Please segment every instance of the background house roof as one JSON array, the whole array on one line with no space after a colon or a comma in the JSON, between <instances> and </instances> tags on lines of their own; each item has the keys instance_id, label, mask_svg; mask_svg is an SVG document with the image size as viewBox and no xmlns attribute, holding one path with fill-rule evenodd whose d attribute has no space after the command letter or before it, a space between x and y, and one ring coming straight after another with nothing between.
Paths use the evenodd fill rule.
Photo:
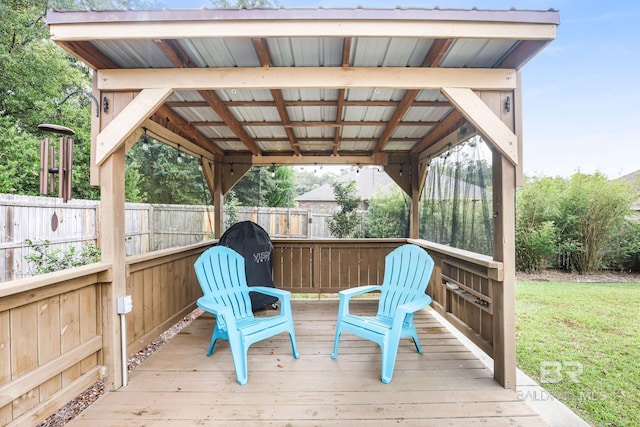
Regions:
<instances>
[{"instance_id":1,"label":"background house roof","mask_svg":"<svg viewBox=\"0 0 640 427\"><path fill-rule=\"evenodd\" d=\"M368 201L375 194L389 190L395 183L387 174L374 167L362 167L359 172L353 171L341 176L337 177L335 181L347 183L351 181L355 181L358 196L364 201ZM331 184L326 183L297 197L295 201L302 202L335 202L335 196Z\"/></svg>"}]
</instances>

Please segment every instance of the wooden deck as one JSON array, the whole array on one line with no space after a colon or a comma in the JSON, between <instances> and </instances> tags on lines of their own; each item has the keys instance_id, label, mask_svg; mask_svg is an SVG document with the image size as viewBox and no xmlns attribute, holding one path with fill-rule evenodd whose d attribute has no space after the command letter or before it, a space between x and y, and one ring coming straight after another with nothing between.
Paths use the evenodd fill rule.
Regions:
<instances>
[{"instance_id":1,"label":"wooden deck","mask_svg":"<svg viewBox=\"0 0 640 427\"><path fill-rule=\"evenodd\" d=\"M499 386L488 369L435 319L426 310L416 315L416 324L424 351L423 355L417 354L411 340L401 340L394 376L390 385L380 382L381 361L379 348L375 344L346 333L342 337L338 360L331 359L337 300L293 300L293 309L300 360L293 359L287 334L281 334L270 340L255 344L249 349L249 378L247 386L239 386L236 381L228 345L221 341L211 357L205 357L214 320L207 314L201 316L131 373L128 386L101 398L69 425L76 426L185 426L200 425L239 426L441 426L545 426L545 422L524 402L517 399L516 394ZM375 311L375 300L356 300L357 308L363 312Z\"/></svg>"}]
</instances>

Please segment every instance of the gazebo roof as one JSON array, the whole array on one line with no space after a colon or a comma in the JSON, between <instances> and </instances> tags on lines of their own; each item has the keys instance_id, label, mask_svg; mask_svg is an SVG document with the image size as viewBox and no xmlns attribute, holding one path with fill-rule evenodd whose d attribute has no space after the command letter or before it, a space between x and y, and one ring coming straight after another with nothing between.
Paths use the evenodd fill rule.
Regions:
<instances>
[{"instance_id":1,"label":"gazebo roof","mask_svg":"<svg viewBox=\"0 0 640 427\"><path fill-rule=\"evenodd\" d=\"M469 122L443 87L488 90L515 90L518 70L553 38L560 18L556 11L403 9L356 9L215 9L135 11L53 11L47 17L53 40L98 72L97 86L103 93L171 87L149 120L182 137L179 141L165 136L165 142L176 142L196 157L249 156L265 165L290 163L295 164L332 163L389 164L391 158L418 154ZM98 147L98 163L108 155ZM191 68L177 75L175 68Z\"/></svg>"}]
</instances>

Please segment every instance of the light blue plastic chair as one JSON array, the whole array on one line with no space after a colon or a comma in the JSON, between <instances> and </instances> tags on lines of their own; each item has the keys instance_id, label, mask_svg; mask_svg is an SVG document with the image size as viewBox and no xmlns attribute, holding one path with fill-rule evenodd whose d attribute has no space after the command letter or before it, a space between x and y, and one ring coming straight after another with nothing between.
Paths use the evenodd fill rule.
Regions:
<instances>
[{"instance_id":1,"label":"light blue plastic chair","mask_svg":"<svg viewBox=\"0 0 640 427\"><path fill-rule=\"evenodd\" d=\"M381 379L383 383L389 383L393 375L399 342L401 338L413 338L417 353L422 353L413 319L414 313L428 306L432 300L425 292L433 270L434 262L424 249L414 245L407 244L397 248L386 256L383 284L357 287L339 292L339 309L332 360L337 358L339 342L342 332L349 332L377 343L382 351L382 368ZM381 291L376 317L349 314L349 302L352 297L373 291Z\"/></svg>"},{"instance_id":2,"label":"light blue plastic chair","mask_svg":"<svg viewBox=\"0 0 640 427\"><path fill-rule=\"evenodd\" d=\"M300 358L297 350L290 301L290 292L270 287L254 286L249 288L246 281L245 262L242 256L230 248L223 246L214 246L203 253L197 260L194 266L198 280L204 295L197 300L198 307L214 315L216 320L207 357L212 355L217 339L225 339L229 341L238 384L245 385L248 377L247 360L247 353L250 345L283 332L289 333L294 358ZM280 298L280 314L268 317L254 317L248 292L258 292Z\"/></svg>"}]
</instances>

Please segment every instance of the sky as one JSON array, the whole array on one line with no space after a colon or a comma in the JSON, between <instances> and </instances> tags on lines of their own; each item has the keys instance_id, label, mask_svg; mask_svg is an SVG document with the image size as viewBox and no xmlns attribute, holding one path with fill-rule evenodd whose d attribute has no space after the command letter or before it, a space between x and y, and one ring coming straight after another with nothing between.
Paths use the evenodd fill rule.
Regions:
<instances>
[{"instance_id":1,"label":"sky","mask_svg":"<svg viewBox=\"0 0 640 427\"><path fill-rule=\"evenodd\" d=\"M365 0L279 0L279 4L286 8L305 7L341 7L390 8L401 7L483 9L558 10L561 22L555 40L522 68L524 171L526 176L569 176L577 172L589 174L599 172L610 178L615 178L640 170L640 135L633 130L633 123L640 124L640 2L633 0L540 0L442 0L432 3L414 0L397 1ZM211 7L210 0L158 0L169 8L188 8Z\"/></svg>"}]
</instances>

